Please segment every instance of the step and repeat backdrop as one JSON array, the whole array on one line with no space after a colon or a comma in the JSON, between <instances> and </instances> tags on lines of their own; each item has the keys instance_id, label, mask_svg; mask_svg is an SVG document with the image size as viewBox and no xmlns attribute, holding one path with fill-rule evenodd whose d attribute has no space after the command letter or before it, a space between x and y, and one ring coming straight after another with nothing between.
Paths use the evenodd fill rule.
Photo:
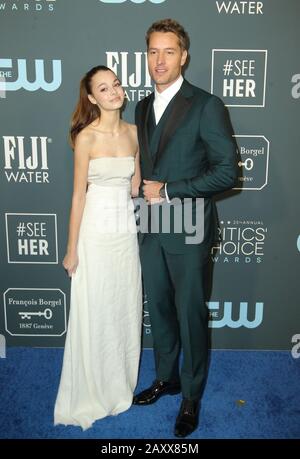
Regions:
<instances>
[{"instance_id":1,"label":"step and repeat backdrop","mask_svg":"<svg viewBox=\"0 0 300 459\"><path fill-rule=\"evenodd\" d=\"M70 117L78 96L79 81L85 72L95 65L104 64L113 69L122 81L128 100L124 118L133 123L135 104L154 89L148 73L144 35L149 25L157 19L172 17L181 22L189 33L191 41L191 60L185 75L190 82L221 97L229 110L237 142L240 179L234 191L217 199L223 242L213 249L214 273L211 296L208 302L212 347L216 349L290 349L295 336L300 338L300 237L299 200L300 154L299 150L300 94L299 28L300 0L224 1L201 0L0 0L0 197L1 296L0 323L1 342L15 346L64 346L69 308L70 282L61 264L66 247L68 221L72 190L73 154L67 140ZM152 347L151 328L145 298L144 309L144 347Z\"/></svg>"}]
</instances>

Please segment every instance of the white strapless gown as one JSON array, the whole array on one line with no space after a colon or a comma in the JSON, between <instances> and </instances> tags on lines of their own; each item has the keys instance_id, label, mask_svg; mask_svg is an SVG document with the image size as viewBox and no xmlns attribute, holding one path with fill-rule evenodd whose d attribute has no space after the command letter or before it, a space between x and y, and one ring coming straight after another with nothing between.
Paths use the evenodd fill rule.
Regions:
<instances>
[{"instance_id":1,"label":"white strapless gown","mask_svg":"<svg viewBox=\"0 0 300 459\"><path fill-rule=\"evenodd\" d=\"M89 186L80 231L78 246L79 265L71 280L71 302L61 378L54 413L54 424L65 424L78 425L85 429L89 428L95 420L111 415L116 415L128 409L132 405L133 394L137 381L141 339L142 299L141 274L133 202L130 196L131 178L134 172L134 157L101 157L90 161L88 177Z\"/></svg>"}]
</instances>

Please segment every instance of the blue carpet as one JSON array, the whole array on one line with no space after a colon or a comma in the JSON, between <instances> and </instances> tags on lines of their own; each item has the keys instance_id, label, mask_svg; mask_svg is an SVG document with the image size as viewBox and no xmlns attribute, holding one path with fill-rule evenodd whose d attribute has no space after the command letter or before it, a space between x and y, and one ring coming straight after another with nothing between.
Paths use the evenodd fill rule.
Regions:
<instances>
[{"instance_id":1,"label":"blue carpet","mask_svg":"<svg viewBox=\"0 0 300 459\"><path fill-rule=\"evenodd\" d=\"M247 439L300 438L300 360L293 359L289 352L212 351L211 357L209 375L201 409L199 428L188 438L193 439ZM180 395L163 397L156 404L146 407L133 406L126 412L116 416L97 421L92 428L84 432L78 427L53 426L53 409L61 371L63 349L7 348L7 359L0 359L1 388L0 405L0 438L41 438L45 438L152 439L173 439L173 426L180 402ZM151 383L154 378L154 369L153 354L151 350L144 350L142 357L138 391Z\"/></svg>"}]
</instances>

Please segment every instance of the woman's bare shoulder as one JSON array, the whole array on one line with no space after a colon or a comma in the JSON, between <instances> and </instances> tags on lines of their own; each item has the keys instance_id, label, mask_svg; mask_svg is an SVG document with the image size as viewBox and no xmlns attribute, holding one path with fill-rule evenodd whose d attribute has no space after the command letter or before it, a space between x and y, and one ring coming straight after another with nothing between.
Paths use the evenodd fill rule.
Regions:
<instances>
[{"instance_id":1,"label":"woman's bare shoulder","mask_svg":"<svg viewBox=\"0 0 300 459\"><path fill-rule=\"evenodd\" d=\"M133 145L133 147L135 150L135 156L138 152L138 139L137 126L134 124L128 124L129 126L130 137Z\"/></svg>"},{"instance_id":2,"label":"woman's bare shoulder","mask_svg":"<svg viewBox=\"0 0 300 459\"><path fill-rule=\"evenodd\" d=\"M127 131L129 134L129 136L136 144L137 140L137 129L136 125L128 123L126 123L126 127L128 131Z\"/></svg>"},{"instance_id":3,"label":"woman's bare shoulder","mask_svg":"<svg viewBox=\"0 0 300 459\"><path fill-rule=\"evenodd\" d=\"M80 131L76 138L75 145L75 149L87 149L91 147L93 143L95 134L94 134L92 129L90 129L88 125L87 127L86 127Z\"/></svg>"},{"instance_id":4,"label":"woman's bare shoulder","mask_svg":"<svg viewBox=\"0 0 300 459\"><path fill-rule=\"evenodd\" d=\"M124 127L125 127L134 134L136 134L137 130L137 128L135 124L133 124L126 122L123 120L122 120Z\"/></svg>"},{"instance_id":5,"label":"woman's bare shoulder","mask_svg":"<svg viewBox=\"0 0 300 459\"><path fill-rule=\"evenodd\" d=\"M133 134L137 134L137 126L134 124L130 124L130 129L135 133Z\"/></svg>"}]
</instances>

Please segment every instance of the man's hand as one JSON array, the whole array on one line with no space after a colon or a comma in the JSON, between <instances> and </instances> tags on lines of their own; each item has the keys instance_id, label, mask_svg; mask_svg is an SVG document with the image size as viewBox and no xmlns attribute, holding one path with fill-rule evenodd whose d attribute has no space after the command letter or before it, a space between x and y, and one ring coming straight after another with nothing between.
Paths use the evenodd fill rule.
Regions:
<instances>
[{"instance_id":1,"label":"man's hand","mask_svg":"<svg viewBox=\"0 0 300 459\"><path fill-rule=\"evenodd\" d=\"M164 186L164 183L155 181L143 180L144 185L143 185L142 189L143 189L144 198L148 204L154 204L159 203L164 201L164 199L160 197L159 193L160 189Z\"/></svg>"}]
</instances>

